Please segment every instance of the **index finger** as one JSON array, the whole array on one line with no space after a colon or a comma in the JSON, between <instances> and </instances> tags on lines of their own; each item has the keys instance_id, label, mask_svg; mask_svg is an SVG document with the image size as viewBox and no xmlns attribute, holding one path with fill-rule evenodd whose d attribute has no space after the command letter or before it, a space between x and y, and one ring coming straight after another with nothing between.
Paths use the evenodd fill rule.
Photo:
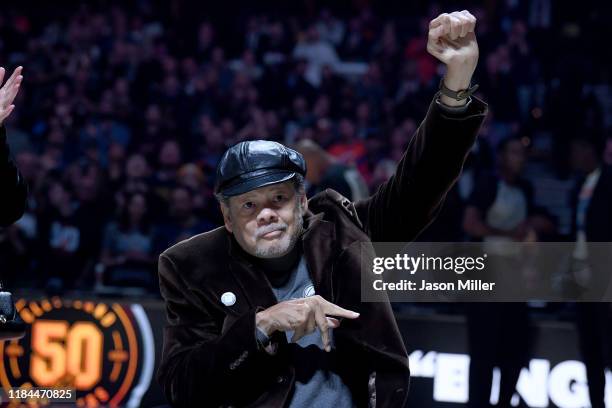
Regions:
<instances>
[{"instance_id":1,"label":"index finger","mask_svg":"<svg viewBox=\"0 0 612 408\"><path fill-rule=\"evenodd\" d=\"M446 20L449 18L449 14L447 13L443 13L441 14L430 22L429 25L429 29L434 28L440 25Z\"/></svg>"},{"instance_id":2,"label":"index finger","mask_svg":"<svg viewBox=\"0 0 612 408\"><path fill-rule=\"evenodd\" d=\"M18 66L14 71L11 76L7 81L5 85L9 85L19 76L21 72L23 67L22 66Z\"/></svg>"},{"instance_id":3,"label":"index finger","mask_svg":"<svg viewBox=\"0 0 612 408\"><path fill-rule=\"evenodd\" d=\"M322 298L322 309L325 314L338 317L342 317L352 319L359 317L359 313L343 308L328 301Z\"/></svg>"},{"instance_id":4,"label":"index finger","mask_svg":"<svg viewBox=\"0 0 612 408\"><path fill-rule=\"evenodd\" d=\"M430 29L429 31L429 35L432 39L436 40L440 37L446 34L446 29L447 27L443 25L439 25L438 27Z\"/></svg>"}]
</instances>

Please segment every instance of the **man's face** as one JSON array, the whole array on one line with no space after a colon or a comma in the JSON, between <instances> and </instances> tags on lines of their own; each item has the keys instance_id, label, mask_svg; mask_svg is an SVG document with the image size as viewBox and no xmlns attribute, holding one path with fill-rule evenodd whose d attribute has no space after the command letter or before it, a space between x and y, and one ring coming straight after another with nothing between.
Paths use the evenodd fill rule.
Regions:
<instances>
[{"instance_id":1,"label":"man's face","mask_svg":"<svg viewBox=\"0 0 612 408\"><path fill-rule=\"evenodd\" d=\"M171 211L174 217L180 220L188 219L191 216L193 207L192 198L190 194L186 189L182 188L177 188L172 192L171 201Z\"/></svg>"},{"instance_id":2,"label":"man's face","mask_svg":"<svg viewBox=\"0 0 612 408\"><path fill-rule=\"evenodd\" d=\"M520 141L515 141L513 140L505 147L502 160L503 160L503 165L512 173L517 175L521 173L523 169L526 158L526 153L524 148Z\"/></svg>"},{"instance_id":3,"label":"man's face","mask_svg":"<svg viewBox=\"0 0 612 408\"><path fill-rule=\"evenodd\" d=\"M127 161L126 168L126 172L129 178L137 179L138 178L143 178L147 176L148 170L148 165L146 159L141 154L136 154L129 157Z\"/></svg>"},{"instance_id":4,"label":"man's face","mask_svg":"<svg viewBox=\"0 0 612 408\"><path fill-rule=\"evenodd\" d=\"M251 255L262 258L273 258L280 257L288 253L294 246L298 239L303 227L303 215L307 208L307 202L305 194L297 194L292 180L264 187L230 198L228 207L222 204L221 208L224 216L225 226L234 236L242 248Z\"/></svg>"},{"instance_id":5,"label":"man's face","mask_svg":"<svg viewBox=\"0 0 612 408\"><path fill-rule=\"evenodd\" d=\"M159 156L159 160L162 166L172 168L176 167L180 164L181 160L181 154L180 149L177 143L173 142L166 142L161 148Z\"/></svg>"}]
</instances>

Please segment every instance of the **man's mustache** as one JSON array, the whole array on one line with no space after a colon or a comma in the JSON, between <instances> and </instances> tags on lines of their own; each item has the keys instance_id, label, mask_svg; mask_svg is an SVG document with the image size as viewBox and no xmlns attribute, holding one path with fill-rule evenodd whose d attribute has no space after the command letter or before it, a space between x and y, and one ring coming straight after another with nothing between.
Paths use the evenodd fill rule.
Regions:
<instances>
[{"instance_id":1,"label":"man's mustache","mask_svg":"<svg viewBox=\"0 0 612 408\"><path fill-rule=\"evenodd\" d=\"M288 226L287 225L286 223L274 223L276 224L271 224L258 228L256 232L256 238L260 238L264 235L271 232L279 230L282 231L286 230Z\"/></svg>"}]
</instances>

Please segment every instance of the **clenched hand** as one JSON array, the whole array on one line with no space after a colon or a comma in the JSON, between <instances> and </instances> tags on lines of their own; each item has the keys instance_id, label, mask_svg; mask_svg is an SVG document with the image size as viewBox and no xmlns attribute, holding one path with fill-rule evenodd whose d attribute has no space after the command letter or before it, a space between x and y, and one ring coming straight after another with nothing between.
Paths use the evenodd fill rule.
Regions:
<instances>
[{"instance_id":1,"label":"clenched hand","mask_svg":"<svg viewBox=\"0 0 612 408\"><path fill-rule=\"evenodd\" d=\"M456 91L468 88L478 61L479 51L475 34L476 18L467 10L441 14L430 22L429 27L427 49L430 54L446 65L447 70L444 80L445 85L452 90Z\"/></svg>"}]
</instances>

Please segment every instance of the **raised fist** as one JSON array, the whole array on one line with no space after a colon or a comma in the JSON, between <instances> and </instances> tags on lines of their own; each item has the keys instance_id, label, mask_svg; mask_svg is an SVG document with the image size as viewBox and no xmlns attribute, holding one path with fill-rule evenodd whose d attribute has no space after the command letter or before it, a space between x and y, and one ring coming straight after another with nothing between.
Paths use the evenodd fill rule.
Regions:
<instances>
[{"instance_id":1,"label":"raised fist","mask_svg":"<svg viewBox=\"0 0 612 408\"><path fill-rule=\"evenodd\" d=\"M444 82L448 88L457 91L468 87L478 61L479 52L475 34L476 18L466 10L441 14L430 22L427 47L428 52L448 67Z\"/></svg>"}]
</instances>

